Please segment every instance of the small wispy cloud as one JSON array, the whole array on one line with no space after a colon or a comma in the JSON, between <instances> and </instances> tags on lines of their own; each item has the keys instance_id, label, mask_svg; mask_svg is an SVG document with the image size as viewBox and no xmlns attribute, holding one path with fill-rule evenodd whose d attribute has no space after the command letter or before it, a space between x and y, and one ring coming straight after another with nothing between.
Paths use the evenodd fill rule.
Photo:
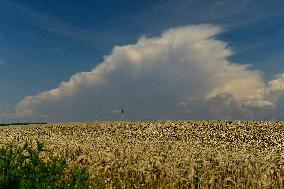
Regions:
<instances>
[{"instance_id":1,"label":"small wispy cloud","mask_svg":"<svg viewBox=\"0 0 284 189\"><path fill-rule=\"evenodd\" d=\"M11 1L3 0L4 9L3 10L7 12L9 16L13 18L32 25L46 31L59 35L63 37L80 43L89 44L99 49L101 44L107 43L107 40L105 38L109 37L108 33L104 31L99 31L92 29L86 29L69 23L62 19L45 13L32 8L21 3Z\"/></svg>"},{"instance_id":2,"label":"small wispy cloud","mask_svg":"<svg viewBox=\"0 0 284 189\"><path fill-rule=\"evenodd\" d=\"M0 65L3 64L5 64L3 63L5 62L0 60Z\"/></svg>"}]
</instances>

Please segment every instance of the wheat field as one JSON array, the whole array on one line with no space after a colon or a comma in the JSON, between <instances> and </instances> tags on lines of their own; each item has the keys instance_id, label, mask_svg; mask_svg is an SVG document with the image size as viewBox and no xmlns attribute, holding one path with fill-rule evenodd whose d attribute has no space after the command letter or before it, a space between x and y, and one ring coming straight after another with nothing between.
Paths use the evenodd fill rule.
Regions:
<instances>
[{"instance_id":1,"label":"wheat field","mask_svg":"<svg viewBox=\"0 0 284 189\"><path fill-rule=\"evenodd\" d=\"M43 125L35 125L0 127L0 139L2 144L11 142L21 145L26 141L31 144L35 144L37 140L45 142L46 152L55 156L65 153L71 154L68 160L70 166L87 165L93 181L103 188L259 188L275 188L284 189L284 122L278 121L98 121L92 122L50 123Z\"/></svg>"}]
</instances>

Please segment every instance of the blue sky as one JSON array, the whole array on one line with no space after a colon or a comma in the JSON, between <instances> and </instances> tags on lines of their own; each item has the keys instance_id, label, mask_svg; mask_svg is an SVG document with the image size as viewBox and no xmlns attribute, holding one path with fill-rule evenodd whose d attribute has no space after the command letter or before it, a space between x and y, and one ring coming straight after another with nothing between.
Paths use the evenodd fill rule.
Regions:
<instances>
[{"instance_id":1,"label":"blue sky","mask_svg":"<svg viewBox=\"0 0 284 189\"><path fill-rule=\"evenodd\" d=\"M283 58L284 54L284 45L283 41L284 33L284 2L280 0L242 0L238 1L230 0L218 0L214 1L204 0L184 0L171 1L163 0L123 1L99 0L95 1L55 0L44 1L40 0L0 0L0 86L0 108L2 112L13 112L18 103L25 97L34 95L58 87L62 81L68 81L71 76L77 73L91 70L97 65L103 61L104 56L111 54L113 47L136 43L141 36L149 38L158 36L167 29L191 25L208 24L216 25L224 30L216 38L227 43L234 52L232 56L228 57L229 61L241 64L250 64L252 69L258 70L262 75L264 81L268 82L284 72Z\"/></svg>"}]
</instances>

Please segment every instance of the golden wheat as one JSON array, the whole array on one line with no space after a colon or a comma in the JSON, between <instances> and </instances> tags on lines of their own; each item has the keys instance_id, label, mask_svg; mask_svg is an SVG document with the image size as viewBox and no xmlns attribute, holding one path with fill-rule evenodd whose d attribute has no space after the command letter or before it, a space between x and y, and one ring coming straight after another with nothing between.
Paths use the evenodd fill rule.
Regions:
<instances>
[{"instance_id":1,"label":"golden wheat","mask_svg":"<svg viewBox=\"0 0 284 189\"><path fill-rule=\"evenodd\" d=\"M67 152L78 155L70 156L69 161L70 166L77 166L81 164L88 165L93 180L101 180L108 188L122 187L145 188L152 186L160 188L274 188L284 189L284 123L277 121L160 121L106 121L100 122L49 123L45 125L1 127L0 132L0 138L3 143L12 142L20 144L26 141L33 144L38 140L44 141L47 152L55 155Z\"/></svg>"}]
</instances>

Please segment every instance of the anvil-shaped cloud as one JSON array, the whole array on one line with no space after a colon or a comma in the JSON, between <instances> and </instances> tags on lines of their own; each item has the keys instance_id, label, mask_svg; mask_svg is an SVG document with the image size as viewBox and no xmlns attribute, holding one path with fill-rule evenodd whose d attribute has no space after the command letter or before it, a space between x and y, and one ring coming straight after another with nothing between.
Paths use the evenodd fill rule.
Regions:
<instances>
[{"instance_id":1,"label":"anvil-shaped cloud","mask_svg":"<svg viewBox=\"0 0 284 189\"><path fill-rule=\"evenodd\" d=\"M117 119L117 109L126 109L126 116L131 119L178 119L251 118L255 115L252 109L259 108L271 108L275 105L266 99L266 85L263 81L260 73L255 70L251 70L249 66L229 62L228 57L233 54L228 45L215 36L223 30L219 27L205 24L170 29L166 31L159 37L141 37L136 44L114 47L110 55L104 57L104 60L89 72L83 72L73 75L69 81L61 83L58 88L42 92L34 96L28 96L18 103L16 113L18 117L34 117L47 116L49 120L93 119L97 118L106 119Z\"/></svg>"}]
</instances>

